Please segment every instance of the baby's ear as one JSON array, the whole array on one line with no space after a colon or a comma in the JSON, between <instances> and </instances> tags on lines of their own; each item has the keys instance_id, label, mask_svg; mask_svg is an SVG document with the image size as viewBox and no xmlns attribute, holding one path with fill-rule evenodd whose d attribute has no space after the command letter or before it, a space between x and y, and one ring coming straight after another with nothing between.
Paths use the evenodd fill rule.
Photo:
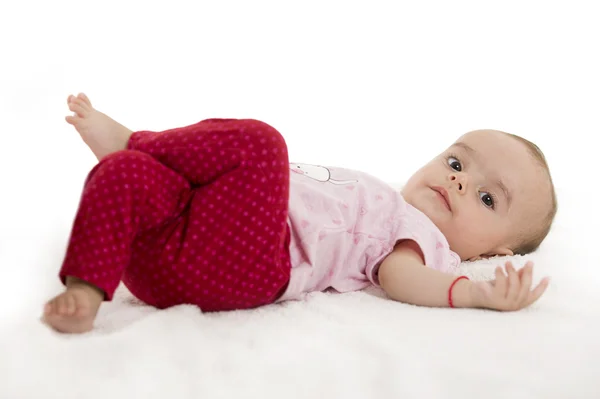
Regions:
<instances>
[{"instance_id":1,"label":"baby's ear","mask_svg":"<svg viewBox=\"0 0 600 399\"><path fill-rule=\"evenodd\" d=\"M483 259L483 257L481 256L474 256L476 257L472 257L466 260L472 262L477 261Z\"/></svg>"},{"instance_id":2,"label":"baby's ear","mask_svg":"<svg viewBox=\"0 0 600 399\"><path fill-rule=\"evenodd\" d=\"M507 247L501 247L490 252L493 252L493 255L490 255L486 257L501 256L513 256L514 254L512 250Z\"/></svg>"},{"instance_id":3,"label":"baby's ear","mask_svg":"<svg viewBox=\"0 0 600 399\"><path fill-rule=\"evenodd\" d=\"M496 249L487 254L480 255L469 258L468 261L476 261L484 259L488 259L497 256L510 256L514 255L512 251L509 248L505 247L500 247Z\"/></svg>"}]
</instances>

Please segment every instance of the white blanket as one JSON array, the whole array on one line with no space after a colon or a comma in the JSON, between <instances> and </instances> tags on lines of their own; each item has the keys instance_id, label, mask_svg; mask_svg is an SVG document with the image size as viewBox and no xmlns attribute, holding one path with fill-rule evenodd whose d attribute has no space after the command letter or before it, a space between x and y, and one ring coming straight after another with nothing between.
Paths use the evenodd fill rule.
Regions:
<instances>
[{"instance_id":1,"label":"white blanket","mask_svg":"<svg viewBox=\"0 0 600 399\"><path fill-rule=\"evenodd\" d=\"M600 381L598 257L595 252L589 213L576 205L580 190L561 194L561 211L554 230L538 254L527 257L536 261L536 281L548 273L554 278L546 295L534 307L514 313L417 307L387 300L376 289L347 294L316 293L306 302L291 302L255 310L205 315L190 305L159 311L136 302L121 286L114 302L101 306L95 332L80 336L65 336L51 331L39 321L43 302L62 289L56 278L76 201L71 199L40 223L39 231L5 233L0 248L0 263L7 274L2 284L2 320L0 347L0 398L147 398L545 398L600 398ZM499 259L462 265L465 273L475 278L488 278ZM515 258L516 265L523 265L526 259ZM73 187L70 196L81 187Z\"/></svg>"}]
</instances>

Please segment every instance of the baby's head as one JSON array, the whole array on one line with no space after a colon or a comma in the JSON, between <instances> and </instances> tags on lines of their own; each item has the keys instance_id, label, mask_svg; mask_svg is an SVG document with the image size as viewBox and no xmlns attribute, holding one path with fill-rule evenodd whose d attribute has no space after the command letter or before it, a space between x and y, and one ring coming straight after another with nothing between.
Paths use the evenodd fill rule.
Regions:
<instances>
[{"instance_id":1,"label":"baby's head","mask_svg":"<svg viewBox=\"0 0 600 399\"><path fill-rule=\"evenodd\" d=\"M419 170L411 177L402 191L405 200L428 216L447 238L451 249L464 260L476 260L497 255L526 254L535 251L548 234L557 210L557 202L551 175L543 153L536 145L518 136L495 130L476 130L464 135L445 151ZM447 195L449 207L442 198Z\"/></svg>"}]
</instances>

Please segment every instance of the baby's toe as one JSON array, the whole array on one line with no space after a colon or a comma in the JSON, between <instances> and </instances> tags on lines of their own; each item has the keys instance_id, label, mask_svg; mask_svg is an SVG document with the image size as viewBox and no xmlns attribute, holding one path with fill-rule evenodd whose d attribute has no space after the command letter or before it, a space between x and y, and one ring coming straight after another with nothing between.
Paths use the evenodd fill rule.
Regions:
<instances>
[{"instance_id":1,"label":"baby's toe","mask_svg":"<svg viewBox=\"0 0 600 399\"><path fill-rule=\"evenodd\" d=\"M73 295L65 295L67 296L66 300L67 304L66 314L70 316L74 314L76 310L76 303L75 299Z\"/></svg>"},{"instance_id":2,"label":"baby's toe","mask_svg":"<svg viewBox=\"0 0 600 399\"><path fill-rule=\"evenodd\" d=\"M53 313L54 311L54 301L52 300L48 302L47 302L44 307L44 313L45 315L49 315Z\"/></svg>"},{"instance_id":3,"label":"baby's toe","mask_svg":"<svg viewBox=\"0 0 600 399\"><path fill-rule=\"evenodd\" d=\"M81 118L85 118L88 113L88 112L85 108L81 106L79 102L74 101L69 103L69 109Z\"/></svg>"},{"instance_id":4,"label":"baby's toe","mask_svg":"<svg viewBox=\"0 0 600 399\"><path fill-rule=\"evenodd\" d=\"M75 98L74 102L80 106L87 111L91 111L91 107L87 102L82 99L78 97L76 98Z\"/></svg>"},{"instance_id":5,"label":"baby's toe","mask_svg":"<svg viewBox=\"0 0 600 399\"><path fill-rule=\"evenodd\" d=\"M66 122L74 126L75 126L82 120L78 117L76 116L66 116L65 118Z\"/></svg>"},{"instance_id":6,"label":"baby's toe","mask_svg":"<svg viewBox=\"0 0 600 399\"><path fill-rule=\"evenodd\" d=\"M79 93L77 97L79 98L83 101L90 107L92 107L91 101L89 99L84 93Z\"/></svg>"},{"instance_id":7,"label":"baby's toe","mask_svg":"<svg viewBox=\"0 0 600 399\"><path fill-rule=\"evenodd\" d=\"M57 303L58 301L58 315L59 313L62 317L63 316L67 315L68 304L67 303L67 297L66 295L62 295L58 298Z\"/></svg>"}]
</instances>

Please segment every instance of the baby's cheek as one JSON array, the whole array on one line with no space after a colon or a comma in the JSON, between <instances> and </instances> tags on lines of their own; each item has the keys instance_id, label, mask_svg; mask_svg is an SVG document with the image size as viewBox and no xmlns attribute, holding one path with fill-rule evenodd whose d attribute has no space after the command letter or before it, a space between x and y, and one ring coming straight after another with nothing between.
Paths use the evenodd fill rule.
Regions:
<instances>
[{"instance_id":1,"label":"baby's cheek","mask_svg":"<svg viewBox=\"0 0 600 399\"><path fill-rule=\"evenodd\" d=\"M465 222L465 226L463 230L465 231L465 238L468 244L476 245L479 248L487 248L481 250L486 250L496 245L498 241L501 237L505 228L495 220L491 219L480 219L482 218L471 221Z\"/></svg>"},{"instance_id":2,"label":"baby's cheek","mask_svg":"<svg viewBox=\"0 0 600 399\"><path fill-rule=\"evenodd\" d=\"M484 242L488 233L488 229L483 221L480 220L475 217L463 217L461 218L455 218L448 229L451 230L456 242L472 243L472 244Z\"/></svg>"}]
</instances>

